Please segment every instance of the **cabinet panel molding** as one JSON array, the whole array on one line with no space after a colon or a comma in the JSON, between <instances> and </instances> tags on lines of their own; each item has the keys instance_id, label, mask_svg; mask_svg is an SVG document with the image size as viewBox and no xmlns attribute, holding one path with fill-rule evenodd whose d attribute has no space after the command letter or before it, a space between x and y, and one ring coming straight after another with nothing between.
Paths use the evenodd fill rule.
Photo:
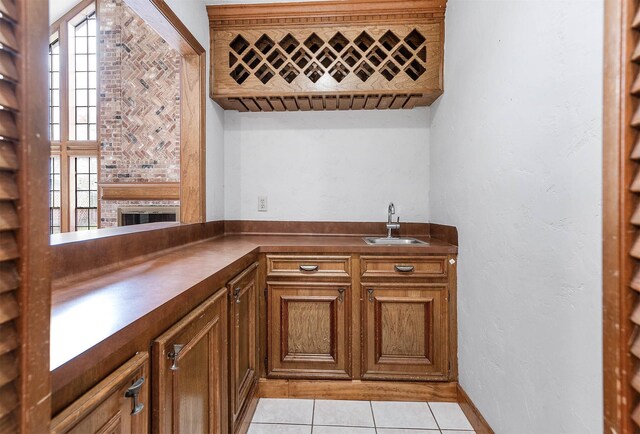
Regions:
<instances>
[{"instance_id":1,"label":"cabinet panel molding","mask_svg":"<svg viewBox=\"0 0 640 434\"><path fill-rule=\"evenodd\" d=\"M269 344L268 377L273 378L326 378L347 379L351 378L350 326L351 316L351 285L338 283L300 282L277 282L269 281L268 286L268 334Z\"/></svg>"},{"instance_id":2,"label":"cabinet panel molding","mask_svg":"<svg viewBox=\"0 0 640 434\"><path fill-rule=\"evenodd\" d=\"M258 263L256 262L231 281L227 286L229 302L229 356L230 365L229 374L230 396L230 432L237 432L241 427L242 421L247 412L257 384L258 372L258 300L257 271Z\"/></svg>"},{"instance_id":3,"label":"cabinet panel molding","mask_svg":"<svg viewBox=\"0 0 640 434\"><path fill-rule=\"evenodd\" d=\"M226 355L227 335L227 290L223 288L153 342L153 433L226 433L228 425L227 412L227 359Z\"/></svg>"},{"instance_id":4,"label":"cabinet panel molding","mask_svg":"<svg viewBox=\"0 0 640 434\"><path fill-rule=\"evenodd\" d=\"M367 283L363 283L361 291L363 302L363 358L362 379L448 380L450 375L449 354L449 328L448 299L449 293L447 284Z\"/></svg>"},{"instance_id":5,"label":"cabinet panel molding","mask_svg":"<svg viewBox=\"0 0 640 434\"><path fill-rule=\"evenodd\" d=\"M51 423L51 433L73 433L82 434L93 433L97 434L118 432L123 434L130 433L148 432L149 426L149 354L145 352L140 352L55 417ZM126 394L135 385L140 385L135 394L135 401Z\"/></svg>"}]
</instances>

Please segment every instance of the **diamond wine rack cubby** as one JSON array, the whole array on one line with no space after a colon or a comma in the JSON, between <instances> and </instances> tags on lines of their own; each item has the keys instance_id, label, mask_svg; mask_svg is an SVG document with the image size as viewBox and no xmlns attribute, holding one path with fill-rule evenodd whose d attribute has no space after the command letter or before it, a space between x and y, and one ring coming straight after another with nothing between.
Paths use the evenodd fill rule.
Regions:
<instances>
[{"instance_id":1,"label":"diamond wine rack cubby","mask_svg":"<svg viewBox=\"0 0 640 434\"><path fill-rule=\"evenodd\" d=\"M211 32L211 97L225 109L244 111L345 110L352 109L406 109L430 104L443 93L444 16L446 0L384 0L380 1L345 0L315 2L212 6L208 7Z\"/></svg>"}]
</instances>

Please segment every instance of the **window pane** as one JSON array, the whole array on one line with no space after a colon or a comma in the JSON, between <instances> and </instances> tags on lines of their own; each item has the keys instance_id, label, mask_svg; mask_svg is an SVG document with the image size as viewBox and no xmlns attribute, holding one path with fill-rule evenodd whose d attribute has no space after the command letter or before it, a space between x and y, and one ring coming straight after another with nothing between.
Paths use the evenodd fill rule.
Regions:
<instances>
[{"instance_id":1,"label":"window pane","mask_svg":"<svg viewBox=\"0 0 640 434\"><path fill-rule=\"evenodd\" d=\"M75 168L74 190L75 188L75 207L74 214L75 218L76 230L85 230L97 228L98 224L97 213L98 201L97 168L97 157L77 157L72 160Z\"/></svg>"},{"instance_id":2,"label":"window pane","mask_svg":"<svg viewBox=\"0 0 640 434\"><path fill-rule=\"evenodd\" d=\"M71 103L69 110L71 121L70 139L82 141L91 140L97 140L97 40L96 17L95 11L84 16L84 18L71 30L71 41L75 55L70 86L72 94L70 99Z\"/></svg>"},{"instance_id":3,"label":"window pane","mask_svg":"<svg viewBox=\"0 0 640 434\"><path fill-rule=\"evenodd\" d=\"M59 96L60 82L60 77L59 73L60 69L60 58L59 51L60 45L58 39L49 45L49 100L50 115L49 124L49 139L52 141L60 141L60 100Z\"/></svg>"},{"instance_id":4,"label":"window pane","mask_svg":"<svg viewBox=\"0 0 640 434\"><path fill-rule=\"evenodd\" d=\"M60 162L59 157L50 157L49 199L50 203L49 208L50 206L50 233L59 233L61 225L60 219L61 215L61 209L60 174Z\"/></svg>"}]
</instances>

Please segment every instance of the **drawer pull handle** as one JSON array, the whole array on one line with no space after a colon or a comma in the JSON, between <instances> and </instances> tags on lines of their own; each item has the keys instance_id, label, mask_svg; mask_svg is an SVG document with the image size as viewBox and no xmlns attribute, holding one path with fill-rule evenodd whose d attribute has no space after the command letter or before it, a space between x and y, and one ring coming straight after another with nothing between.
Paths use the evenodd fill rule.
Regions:
<instances>
[{"instance_id":1,"label":"drawer pull handle","mask_svg":"<svg viewBox=\"0 0 640 434\"><path fill-rule=\"evenodd\" d=\"M368 300L369 302L373 302L374 300L373 294L375 289L371 288L369 289L368 290Z\"/></svg>"},{"instance_id":2,"label":"drawer pull handle","mask_svg":"<svg viewBox=\"0 0 640 434\"><path fill-rule=\"evenodd\" d=\"M406 273L413 272L415 268L413 265L395 265L394 267L395 271L403 273Z\"/></svg>"},{"instance_id":3,"label":"drawer pull handle","mask_svg":"<svg viewBox=\"0 0 640 434\"><path fill-rule=\"evenodd\" d=\"M133 408L130 415L135 415L140 413L144 408L144 404L139 402L138 401L139 394L143 385L145 381L144 377L139 378L133 385L129 387L125 393L125 398L132 398L133 402Z\"/></svg>"},{"instance_id":4,"label":"drawer pull handle","mask_svg":"<svg viewBox=\"0 0 640 434\"><path fill-rule=\"evenodd\" d=\"M241 289L242 288L238 287L234 290L234 297L236 304L240 304L241 302L240 293Z\"/></svg>"},{"instance_id":5,"label":"drawer pull handle","mask_svg":"<svg viewBox=\"0 0 640 434\"><path fill-rule=\"evenodd\" d=\"M172 367L171 365L170 370L175 371L179 369L177 364L180 351L183 349L184 345L180 344L174 344L173 347L173 351L168 353L167 357L173 361Z\"/></svg>"},{"instance_id":6,"label":"drawer pull handle","mask_svg":"<svg viewBox=\"0 0 640 434\"><path fill-rule=\"evenodd\" d=\"M339 288L338 290L339 294L338 299L339 302L343 302L344 300L344 296L345 288Z\"/></svg>"},{"instance_id":7,"label":"drawer pull handle","mask_svg":"<svg viewBox=\"0 0 640 434\"><path fill-rule=\"evenodd\" d=\"M318 271L319 267L318 265L300 265L299 268L302 271L307 272L311 272Z\"/></svg>"}]
</instances>

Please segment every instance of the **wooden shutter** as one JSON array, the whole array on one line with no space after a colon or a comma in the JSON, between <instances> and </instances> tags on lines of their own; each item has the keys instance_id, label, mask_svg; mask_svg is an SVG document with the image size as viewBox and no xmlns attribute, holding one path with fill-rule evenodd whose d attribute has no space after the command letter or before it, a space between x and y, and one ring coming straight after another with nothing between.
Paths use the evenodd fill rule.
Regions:
<instances>
[{"instance_id":1,"label":"wooden shutter","mask_svg":"<svg viewBox=\"0 0 640 434\"><path fill-rule=\"evenodd\" d=\"M638 0L606 0L605 5L605 51L604 103L603 206L603 259L604 411L604 433L630 433L639 431L640 423L640 238L640 17Z\"/></svg>"},{"instance_id":2,"label":"wooden shutter","mask_svg":"<svg viewBox=\"0 0 640 434\"><path fill-rule=\"evenodd\" d=\"M48 258L48 167L47 76L48 0L0 0L0 433L19 432L48 432L50 412L49 352L48 348L50 297Z\"/></svg>"}]
</instances>

